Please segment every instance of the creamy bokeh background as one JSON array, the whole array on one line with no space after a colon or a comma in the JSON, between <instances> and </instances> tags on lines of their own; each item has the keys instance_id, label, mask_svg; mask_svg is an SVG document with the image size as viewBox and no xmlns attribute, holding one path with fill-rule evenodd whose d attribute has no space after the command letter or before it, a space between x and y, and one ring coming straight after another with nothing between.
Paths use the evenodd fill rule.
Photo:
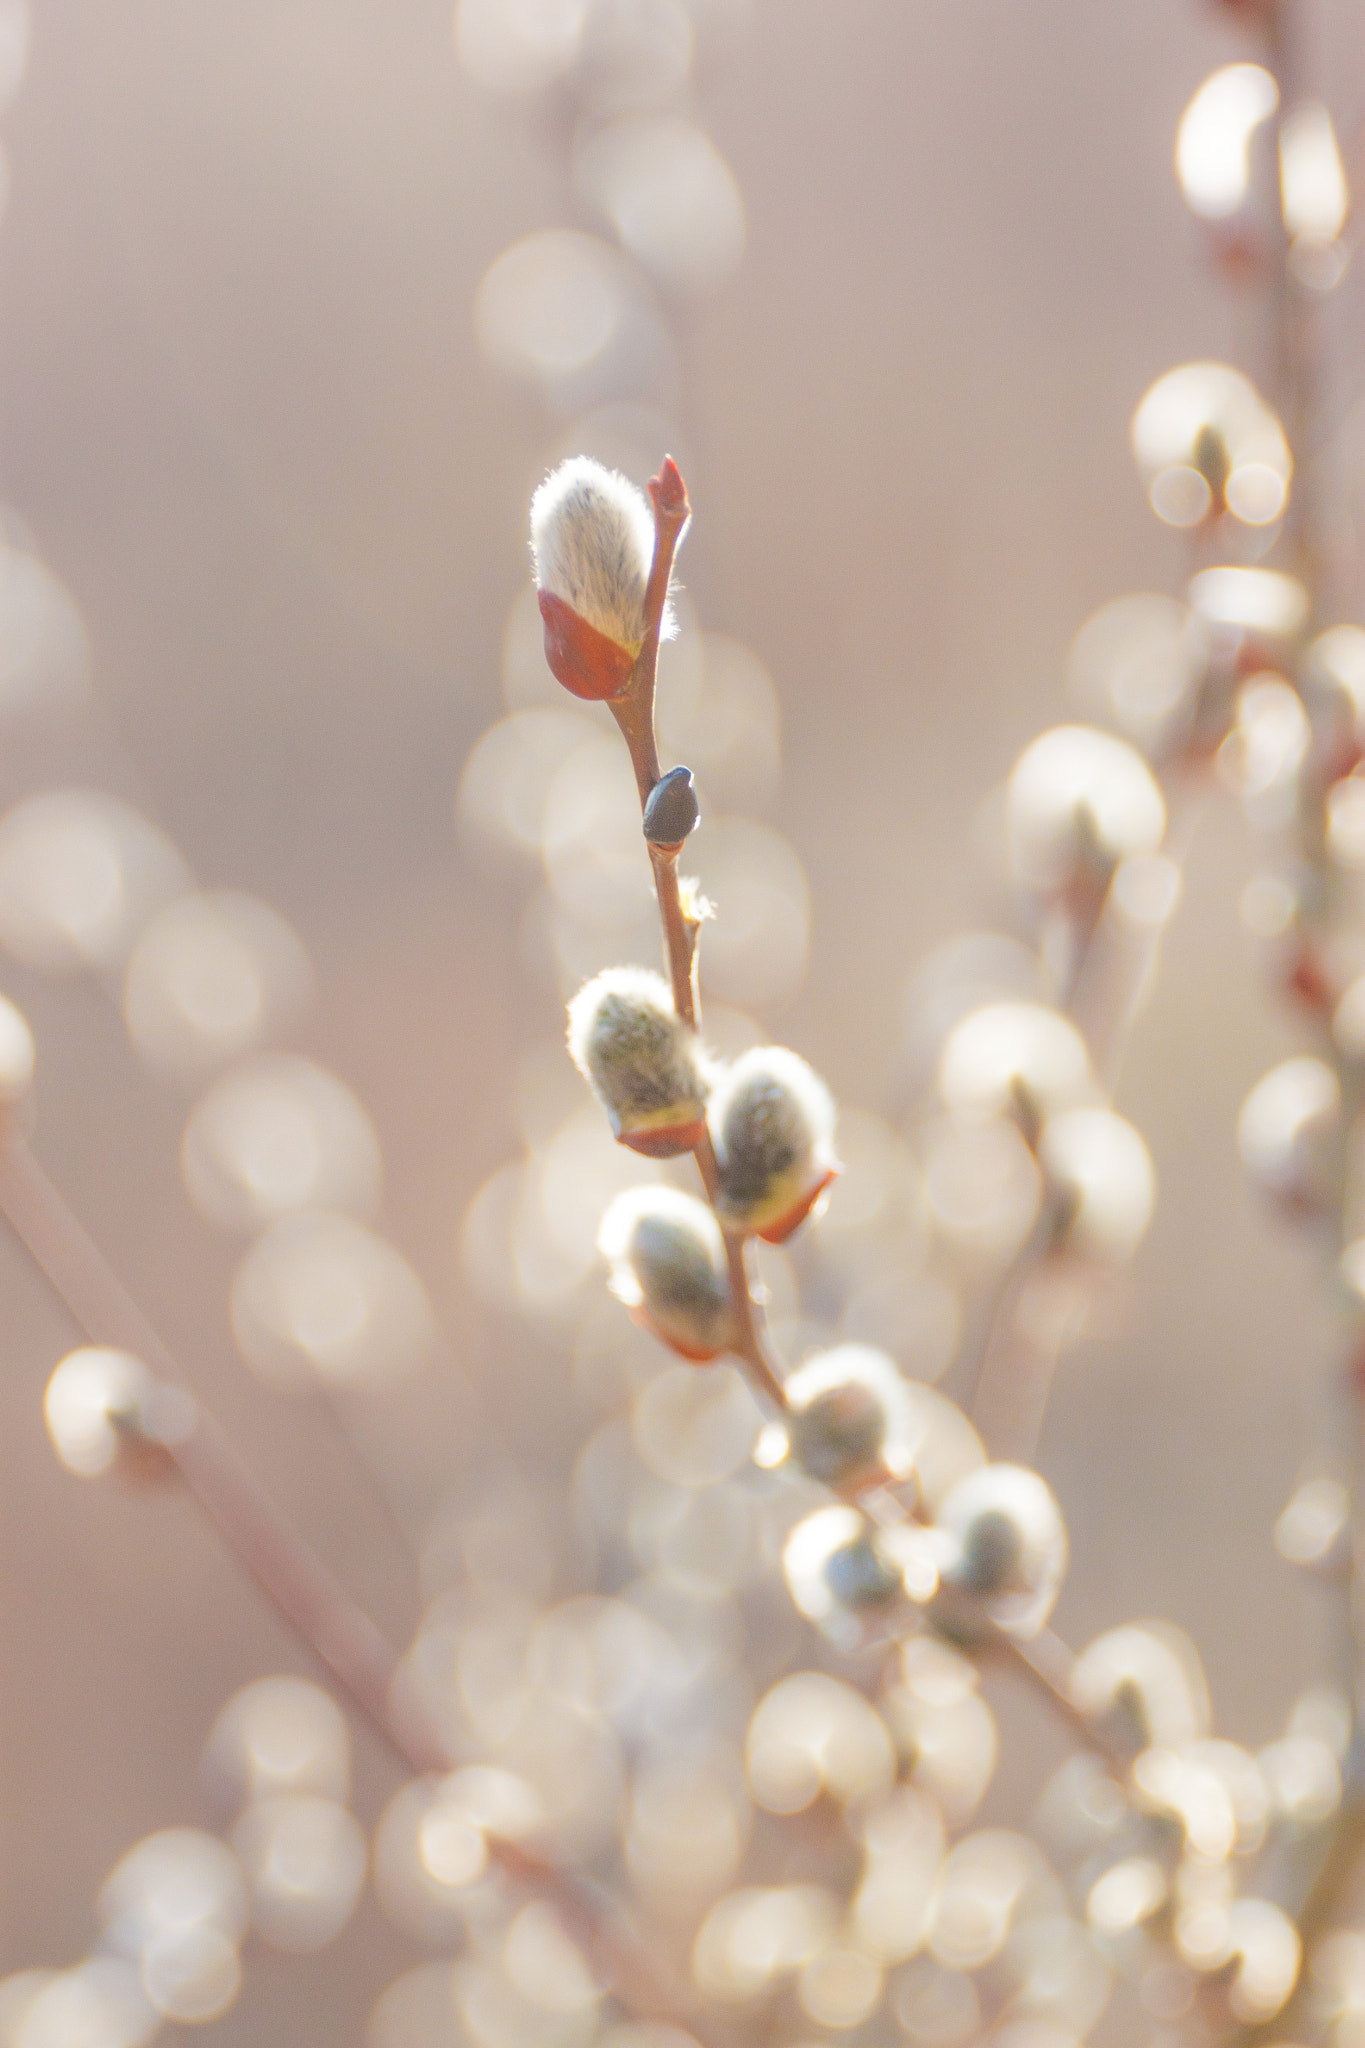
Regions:
<instances>
[{"instance_id":1,"label":"creamy bokeh background","mask_svg":"<svg viewBox=\"0 0 1365 2048\"><path fill-rule=\"evenodd\" d=\"M508 1090L515 1053L553 1030L554 996L525 977L514 933L522 893L470 859L451 808L465 754L500 709L499 650L506 610L525 576L524 507L553 437L540 404L480 359L470 309L486 265L518 234L581 221L554 129L460 77L443 0L38 0L28 81L3 127L13 186L0 234L0 491L84 608L109 735L53 749L45 774L117 788L159 816L205 882L259 892L290 916L313 955L320 989L296 1041L336 1068L374 1111L388 1161L385 1225L427 1278L451 1343L448 1371L355 1414L413 1529L486 1457L465 1375L530 1473L561 1471L581 1415L562 1391L563 1357L470 1294L453 1249L466 1202L514 1145ZM1211 279L1170 170L1173 124L1204 72L1249 48L1217 10L1186 0L755 0L748 24L715 24L697 83L702 114L744 193L749 247L735 280L681 320L680 420L696 521L682 567L701 619L759 652L782 696L785 776L773 817L807 864L814 922L805 990L773 1023L855 1105L896 1102L905 980L917 956L983 914L972 821L1024 740L1065 713L1065 649L1088 612L1124 590L1179 588L1180 545L1148 512L1125 445L1132 406L1160 371L1204 354L1263 370L1255 301L1232 305ZM1162 1187L1157 1219L1112 1332L1065 1361L1039 1458L1070 1519L1074 1562L1057 1623L1075 1641L1110 1622L1159 1613L1191 1627L1206 1654L1220 1733L1267 1741L1316 1657L1312 1599L1272 1551L1272 1521L1311 1447L1317 1389L1335 1356L1312 1253L1263 1216L1239 1177L1232 1123L1250 1083L1299 1041L1236 916L1252 848L1229 802L1210 811L1118 1101L1150 1139ZM299 1667L296 1652L182 1503L80 1485L56 1466L41 1429L40 1388L70 1334L41 1285L5 1243L0 1522L0 1970L76 1959L92 1936L92 1896L119 1853L150 1828L199 1818L198 1750L222 1698L259 1671ZM269 1484L386 1627L405 1636L420 1611L414 1576L324 1415L265 1393L237 1360L224 1308L233 1252L188 1209L175 1166L185 1102L141 1074L96 992L4 971L40 1040L39 1152ZM367 1906L340 1949L299 1964L256 1954L223 2041L360 2042L369 1997L414 1954ZM1347 134L1365 91L1361 0L1306 6L1317 71ZM1023 1811L1053 1747L1027 1704L1008 1705L1003 1810ZM371 1814L396 1780L362 1735L360 1807ZM38 779L34 758L0 760L6 798Z\"/></svg>"}]
</instances>

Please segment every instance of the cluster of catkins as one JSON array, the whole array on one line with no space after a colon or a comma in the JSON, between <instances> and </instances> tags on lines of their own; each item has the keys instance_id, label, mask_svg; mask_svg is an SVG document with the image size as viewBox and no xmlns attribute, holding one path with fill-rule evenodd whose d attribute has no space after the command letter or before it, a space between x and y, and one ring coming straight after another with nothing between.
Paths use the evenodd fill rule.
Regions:
<instances>
[{"instance_id":1,"label":"cluster of catkins","mask_svg":"<svg viewBox=\"0 0 1365 2048\"><path fill-rule=\"evenodd\" d=\"M732 1254L749 1236L782 1244L813 1214L837 1173L834 1102L824 1082L797 1054L782 1047L756 1047L729 1064L714 1057L678 1010L670 985L654 971L628 965L605 970L586 984L569 1005L568 1046L623 1145L656 1160L709 1151L716 1166L711 1204L666 1183L645 1185L617 1196L603 1218L599 1239L615 1292L639 1322L685 1359L702 1366L731 1351L745 1356L745 1321L734 1288L745 1285L743 1259ZM845 1344L806 1360L782 1385L783 1419L760 1447L766 1464L784 1462L844 1497L798 1522L785 1547L786 1575L797 1606L838 1640L857 1641L864 1619L931 1600L945 1626L968 1629L980 1619L1019 1634L1036 1632L1052 1609L1065 1567L1067 1534L1051 1492L1034 1472L1009 1464L979 1466L933 1501L916 1464L927 1426L912 1387L889 1356L867 1345ZM628 692L646 633L646 596L653 564L654 524L645 500L626 479L581 456L547 478L532 503L532 541L549 666L572 693L611 702ZM675 852L697 815L679 815L678 791L692 787L686 769L673 769L645 796L644 833L651 846ZM1026 1093L1033 1062L1011 1045L986 1062L1012 1102ZM887 1511L873 1518L857 1502L875 1491Z\"/></svg>"},{"instance_id":2,"label":"cluster of catkins","mask_svg":"<svg viewBox=\"0 0 1365 2048\"><path fill-rule=\"evenodd\" d=\"M807 1063L785 1048L756 1048L728 1066L716 1061L677 1014L663 978L642 968L609 969L584 986L569 1007L569 1049L602 1101L619 1141L652 1157L694 1150L708 1131L719 1173L715 1209L675 1187L654 1183L620 1194L605 1212L599 1240L615 1292L641 1324L686 1359L704 1365L736 1346L738 1338L725 1233L782 1242L809 1216L836 1172L833 1100ZM993 1620L1026 1633L1041 1624L1055 1599L1066 1557L1065 1531L1050 1492L1036 1474L1016 1466L987 1466L965 1477L941 1502L932 1531L909 1522L877 1527L852 1503L862 1493L913 1479L917 1441L925 1428L910 1386L888 1355L868 1345L844 1344L804 1361L784 1382L785 1444L767 1444L808 1477L846 1496L846 1505L819 1510L797 1526L787 1544L786 1564L793 1595L810 1618L839 1628L851 1613L955 1591L989 1604Z\"/></svg>"}]
</instances>

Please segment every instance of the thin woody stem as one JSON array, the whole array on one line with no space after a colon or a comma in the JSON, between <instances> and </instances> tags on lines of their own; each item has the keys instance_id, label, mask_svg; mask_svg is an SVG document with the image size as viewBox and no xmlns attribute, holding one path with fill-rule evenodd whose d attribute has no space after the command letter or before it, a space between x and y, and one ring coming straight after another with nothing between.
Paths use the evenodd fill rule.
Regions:
<instances>
[{"instance_id":1,"label":"thin woody stem","mask_svg":"<svg viewBox=\"0 0 1365 2048\"><path fill-rule=\"evenodd\" d=\"M993 1453L1029 1462L1036 1453L1055 1372L1068 1337L1065 1331L1055 1339L1029 1336L1019 1328L1019 1307L1034 1276L1047 1259L1065 1219L1055 1195L1048 1195L1024 1244L991 1285L954 1369L960 1396ZM1144 932L1124 931L1116 918L1112 883L1078 947L1066 1001L1060 1005L1084 1037L1096 1076L1111 1098L1160 954L1165 918ZM1179 785L1163 777L1169 822L1163 845L1178 874L1183 872L1200 813Z\"/></svg>"},{"instance_id":2,"label":"thin woody stem","mask_svg":"<svg viewBox=\"0 0 1365 2048\"><path fill-rule=\"evenodd\" d=\"M678 848L649 846L669 970L677 1012L694 1030L699 1029L700 1002L696 979L697 945L700 922L684 905L677 869Z\"/></svg>"},{"instance_id":3,"label":"thin woody stem","mask_svg":"<svg viewBox=\"0 0 1365 2048\"><path fill-rule=\"evenodd\" d=\"M944 1605L942 1589L925 1611L932 1615L937 1607L944 1634L978 1665L993 1663L1018 1675L1065 1725L1074 1738L1104 1761L1121 1783L1126 1777L1133 1758L1078 1706L1072 1695L1072 1679L1077 1659L1066 1643L1047 1627L1029 1639L1018 1639L993 1622L974 1619L969 1640L962 1641L955 1627L952 1604ZM911 1522L932 1526L932 1515L921 1499L911 1512L879 1475L860 1489L851 1489L848 1497L867 1511L884 1527Z\"/></svg>"},{"instance_id":4,"label":"thin woody stem","mask_svg":"<svg viewBox=\"0 0 1365 2048\"><path fill-rule=\"evenodd\" d=\"M626 690L608 703L629 749L642 811L661 775L654 724L654 702L662 624L677 546L691 516L685 483L672 457L665 457L658 475L648 484L655 515L655 546L644 601L646 633ZM700 921L685 900L677 868L680 846L649 847L675 1010L694 1031L702 1027L696 968ZM744 1238L725 1229L722 1222L736 1330L731 1350L766 1397L780 1409L786 1407L782 1378L770 1351L761 1311L751 1292ZM711 1137L705 1131L694 1153L708 1200L714 1208L719 1176Z\"/></svg>"},{"instance_id":5,"label":"thin woody stem","mask_svg":"<svg viewBox=\"0 0 1365 2048\"><path fill-rule=\"evenodd\" d=\"M172 1354L24 1142L14 1137L0 1156L0 1206L13 1231L75 1321L93 1343L114 1345L134 1352L164 1385L148 1419L158 1444L244 1568L402 1761L417 1771L451 1767L432 1731L400 1724L390 1697L398 1660L391 1646L267 1497L213 1418L185 1390L185 1379Z\"/></svg>"},{"instance_id":6,"label":"thin woody stem","mask_svg":"<svg viewBox=\"0 0 1365 2048\"><path fill-rule=\"evenodd\" d=\"M1013 1671L1058 1715L1078 1740L1105 1761L1121 1782L1125 1780L1133 1758L1106 1739L1103 1732L1073 1701L1070 1691L1070 1678L1075 1659L1068 1647L1051 1630L1045 1629L1026 1642L995 1629L983 1644L981 1652Z\"/></svg>"},{"instance_id":7,"label":"thin woody stem","mask_svg":"<svg viewBox=\"0 0 1365 2048\"><path fill-rule=\"evenodd\" d=\"M676 546L690 514L682 478L669 458L649 487L656 517L655 553L646 595L646 635L629 686L610 706L629 749L643 811L660 775L653 712L661 622ZM991 1629L979 1645L978 1654L1015 1670L1045 1699L1074 1735L1122 1775L1128 1764L1070 1699L1067 1682L1073 1657L1059 1639L1046 1632L1027 1647L998 1629ZM678 847L650 847L675 1009L694 1028L700 1029L700 1004L696 984L696 949L699 924L684 903L677 873ZM781 1378L769 1349L761 1310L752 1298L743 1237L726 1231L725 1240L732 1296L738 1327L732 1350L779 1410L787 1406ZM714 1206L720 1176L709 1131L704 1133L694 1154L707 1196Z\"/></svg>"},{"instance_id":8,"label":"thin woody stem","mask_svg":"<svg viewBox=\"0 0 1365 2048\"><path fill-rule=\"evenodd\" d=\"M114 1345L134 1352L161 1382L145 1408L144 1427L151 1444L165 1457L245 1571L406 1771L447 1773L458 1763L422 1709L395 1686L401 1662L392 1646L264 1492L217 1422L185 1388L184 1376L168 1348L23 1140L14 1135L0 1151L0 1211L73 1320L93 1343ZM586 1879L495 1836L488 1838L489 1857L508 1879L551 1900L619 1999L639 2017L682 2021L697 2033L690 2002L669 1982L612 1905Z\"/></svg>"}]
</instances>

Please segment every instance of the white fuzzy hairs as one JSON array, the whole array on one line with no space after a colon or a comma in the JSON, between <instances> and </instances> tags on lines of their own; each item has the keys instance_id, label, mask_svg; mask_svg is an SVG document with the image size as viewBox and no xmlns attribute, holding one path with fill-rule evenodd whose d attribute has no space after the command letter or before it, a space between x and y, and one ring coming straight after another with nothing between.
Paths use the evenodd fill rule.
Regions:
<instances>
[{"instance_id":1,"label":"white fuzzy hairs","mask_svg":"<svg viewBox=\"0 0 1365 2048\"><path fill-rule=\"evenodd\" d=\"M574 456L563 463L538 487L531 504L531 541L537 586L557 596L600 632L635 653L644 639L644 598L654 550L654 520L648 500L627 478L586 456ZM673 627L666 613L662 637L668 637Z\"/></svg>"},{"instance_id":2,"label":"white fuzzy hairs","mask_svg":"<svg viewBox=\"0 0 1365 2048\"><path fill-rule=\"evenodd\" d=\"M703 1116L707 1094L707 1074L695 1033L676 1015L670 985L654 970L627 966L604 970L581 989L568 1006L568 1042L571 1056L614 1118L629 1127L633 1122L675 1111L686 1121Z\"/></svg>"}]
</instances>

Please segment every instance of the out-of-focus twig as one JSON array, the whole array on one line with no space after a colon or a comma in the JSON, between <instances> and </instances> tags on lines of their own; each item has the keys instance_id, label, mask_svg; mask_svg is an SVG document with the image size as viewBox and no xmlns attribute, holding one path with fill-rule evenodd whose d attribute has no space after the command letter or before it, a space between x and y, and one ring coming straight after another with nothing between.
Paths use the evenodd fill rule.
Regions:
<instances>
[{"instance_id":1,"label":"out-of-focus twig","mask_svg":"<svg viewBox=\"0 0 1365 2048\"><path fill-rule=\"evenodd\" d=\"M143 1426L245 1571L403 1767L418 1774L449 1772L457 1762L419 1704L397 1685L399 1659L392 1646L265 1493L216 1421L187 1389L177 1361L24 1141L16 1136L0 1152L0 1208L20 1243L89 1340L135 1352L161 1383L148 1406ZM683 2021L697 2034L691 2002L649 1954L617 1908L579 1873L545 1861L516 1844L493 1835L489 1855L509 1880L550 1900L612 1991L636 2017Z\"/></svg>"}]
</instances>

